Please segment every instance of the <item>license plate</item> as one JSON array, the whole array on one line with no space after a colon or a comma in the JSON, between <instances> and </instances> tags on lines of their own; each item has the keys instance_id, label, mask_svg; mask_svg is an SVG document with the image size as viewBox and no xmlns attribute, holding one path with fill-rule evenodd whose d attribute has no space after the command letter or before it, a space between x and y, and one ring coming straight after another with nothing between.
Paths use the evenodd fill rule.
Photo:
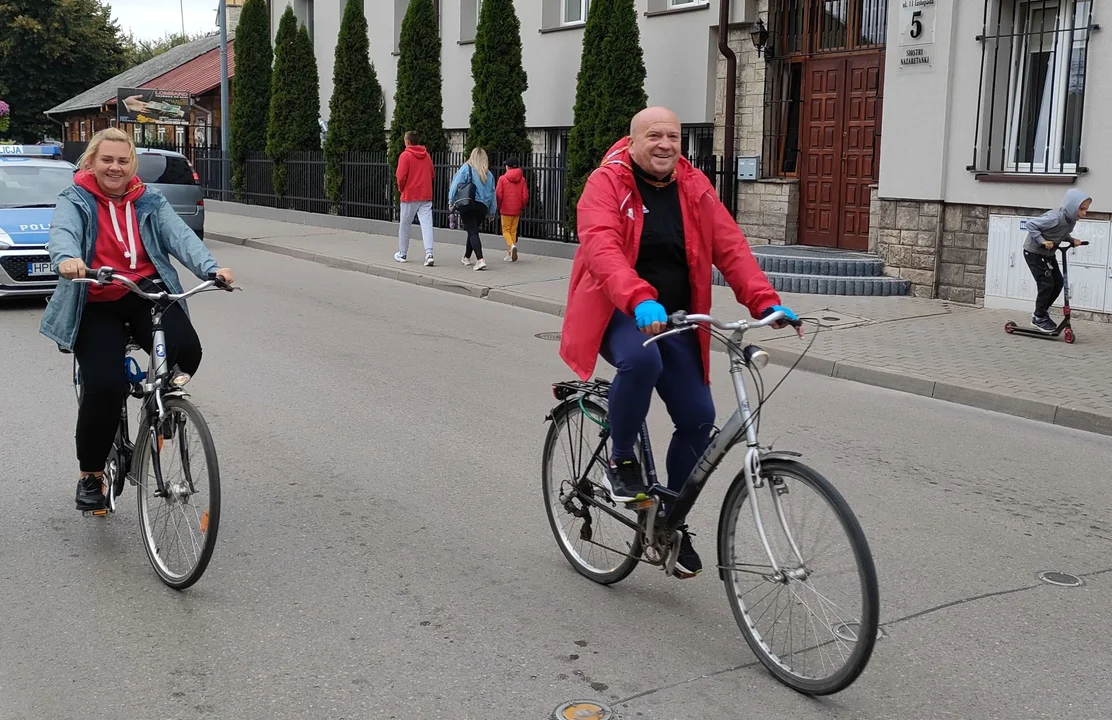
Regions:
<instances>
[{"instance_id":1,"label":"license plate","mask_svg":"<svg viewBox=\"0 0 1112 720\"><path fill-rule=\"evenodd\" d=\"M52 276L56 273L51 269L51 265L49 261L46 262L28 262L28 275L33 277Z\"/></svg>"}]
</instances>

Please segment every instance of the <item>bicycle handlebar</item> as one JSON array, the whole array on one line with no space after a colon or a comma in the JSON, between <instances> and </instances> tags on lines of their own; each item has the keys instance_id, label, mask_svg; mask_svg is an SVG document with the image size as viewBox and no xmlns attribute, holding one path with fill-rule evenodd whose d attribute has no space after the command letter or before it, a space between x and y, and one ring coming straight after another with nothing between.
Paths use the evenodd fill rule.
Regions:
<instances>
[{"instance_id":1,"label":"bicycle handlebar","mask_svg":"<svg viewBox=\"0 0 1112 720\"><path fill-rule=\"evenodd\" d=\"M178 294L174 294L163 291L156 293L150 293L143 290L134 282L128 278L117 274L115 269L110 267L86 268L84 278L74 278L74 282L104 285L115 283L122 285L132 292L144 298L153 302L164 300L175 302L183 300L196 294L214 289L219 289L231 292L239 288L228 285L214 273L209 273L209 278L190 290Z\"/></svg>"},{"instance_id":2,"label":"bicycle handlebar","mask_svg":"<svg viewBox=\"0 0 1112 720\"><path fill-rule=\"evenodd\" d=\"M759 320L746 320L730 322L721 321L708 314L689 314L684 311L678 311L669 316L668 324L669 330L649 338L643 345L648 345L670 335L678 334L697 327L701 323L709 324L720 330L744 332L753 329L770 326L781 321L786 321L794 327L799 327L803 324L801 320L788 320L785 311L778 310Z\"/></svg>"}]
</instances>

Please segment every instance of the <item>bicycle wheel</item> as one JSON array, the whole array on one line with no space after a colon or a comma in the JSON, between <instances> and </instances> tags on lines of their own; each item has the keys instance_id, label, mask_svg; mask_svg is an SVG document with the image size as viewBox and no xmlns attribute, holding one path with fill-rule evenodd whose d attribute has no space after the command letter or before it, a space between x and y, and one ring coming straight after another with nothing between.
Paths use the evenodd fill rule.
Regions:
<instances>
[{"instance_id":1,"label":"bicycle wheel","mask_svg":"<svg viewBox=\"0 0 1112 720\"><path fill-rule=\"evenodd\" d=\"M210 561L216 542L220 516L220 495L219 472L215 446L209 429L199 410L188 400L174 397L164 401L167 416L156 434L160 449L157 454L166 493L160 497L153 464L156 455L150 441L149 422L158 422L157 418L149 419L141 427L136 468L138 505L141 529L145 547L153 568L165 584L179 590L190 586L200 579Z\"/></svg>"},{"instance_id":2,"label":"bicycle wheel","mask_svg":"<svg viewBox=\"0 0 1112 720\"><path fill-rule=\"evenodd\" d=\"M550 526L564 555L577 572L599 584L614 584L628 576L638 564L641 551L639 532L618 520L611 513L637 521L636 514L611 500L602 478L611 453L609 437L599 450L602 428L598 422L605 422L606 409L595 400L586 399L563 406L555 412L544 445L542 464L542 488ZM606 510L583 499L584 495L605 505Z\"/></svg>"},{"instance_id":3,"label":"bicycle wheel","mask_svg":"<svg viewBox=\"0 0 1112 720\"><path fill-rule=\"evenodd\" d=\"M759 493L761 521L782 577L776 578L756 529L743 473L738 475L724 501L719 526L719 554L729 602L745 640L761 662L780 681L799 692L815 696L839 692L854 682L867 665L878 635L879 591L875 567L864 533L845 500L829 482L816 471L796 461L777 458L762 460L761 475L769 492ZM819 511L808 513L807 502ZM821 536L829 536L831 543L820 542Z\"/></svg>"}]
</instances>

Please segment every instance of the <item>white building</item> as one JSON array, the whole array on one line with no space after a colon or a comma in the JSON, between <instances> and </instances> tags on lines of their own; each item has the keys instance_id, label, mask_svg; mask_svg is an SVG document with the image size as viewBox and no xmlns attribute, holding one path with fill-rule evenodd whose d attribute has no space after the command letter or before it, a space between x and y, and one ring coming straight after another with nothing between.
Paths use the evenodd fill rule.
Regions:
<instances>
[{"instance_id":1,"label":"white building","mask_svg":"<svg viewBox=\"0 0 1112 720\"><path fill-rule=\"evenodd\" d=\"M650 103L670 106L679 114L684 125L691 153L710 154L713 137L716 91L718 0L636 0L647 73L646 88ZM515 9L521 23L523 62L530 84L525 96L528 127L534 130L535 151L563 155L571 125L586 16L590 0L515 0ZM471 110L471 61L480 0L436 0L441 24L444 125L457 149L462 146ZM291 4L298 18L308 26L315 45L321 82L321 114L327 120L336 42L345 0L270 0L273 33L286 6ZM410 0L364 0L368 20L371 57L386 96L388 123L392 113L400 26ZM752 22L755 18L755 0L733 0L732 22Z\"/></svg>"}]
</instances>

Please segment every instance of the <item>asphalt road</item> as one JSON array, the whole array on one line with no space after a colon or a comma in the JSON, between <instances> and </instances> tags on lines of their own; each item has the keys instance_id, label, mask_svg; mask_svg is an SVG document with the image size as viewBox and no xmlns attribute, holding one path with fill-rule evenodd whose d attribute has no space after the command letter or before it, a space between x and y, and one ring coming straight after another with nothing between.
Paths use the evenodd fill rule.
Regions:
<instances>
[{"instance_id":1,"label":"asphalt road","mask_svg":"<svg viewBox=\"0 0 1112 720\"><path fill-rule=\"evenodd\" d=\"M223 476L223 512L216 555L201 583L179 594L155 578L140 543L132 487L112 519L84 519L73 508L75 411L68 358L37 333L41 302L5 303L0 309L2 457L0 489L7 504L0 530L0 718L545 718L562 702L585 697L607 703L624 718L1106 718L1112 711L1112 654L1107 649L1112 613L1112 452L1107 438L804 373L792 374L765 411L763 436L804 455L844 492L865 527L879 568L884 635L865 674L848 691L819 701L792 693L765 672L740 638L716 573L680 583L647 566L610 589L596 586L571 571L551 536L540 495L539 466L552 380L571 377L551 342L533 336L560 328L552 316L246 249L216 247L247 291L201 296L190 304L205 346L205 362L190 388L213 428ZM697 546L709 558L726 474L711 483L691 518ZM722 356L714 357L715 394L721 421L733 408ZM1035 577L1048 568L1085 576L1083 588L1052 588ZM670 428L658 402L651 425L661 452Z\"/></svg>"}]
</instances>

